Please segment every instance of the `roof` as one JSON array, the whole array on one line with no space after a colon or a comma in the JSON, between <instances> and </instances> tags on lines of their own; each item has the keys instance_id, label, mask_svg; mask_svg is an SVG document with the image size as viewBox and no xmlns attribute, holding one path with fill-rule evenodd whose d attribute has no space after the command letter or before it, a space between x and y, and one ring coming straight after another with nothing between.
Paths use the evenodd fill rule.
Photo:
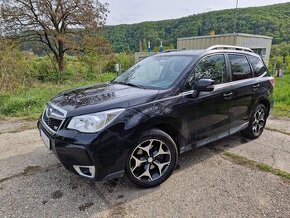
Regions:
<instances>
[{"instance_id":1,"label":"roof","mask_svg":"<svg viewBox=\"0 0 290 218\"><path fill-rule=\"evenodd\" d=\"M204 49L202 50L181 50L165 52L156 54L158 56L177 56L175 55L184 56L198 56L207 54L222 53L230 53L245 54L259 57L259 55L255 53L246 51L238 50L225 49L221 49L211 50Z\"/></svg>"},{"instance_id":2,"label":"roof","mask_svg":"<svg viewBox=\"0 0 290 218\"><path fill-rule=\"evenodd\" d=\"M207 49L203 49L201 50L177 50L167 51L157 54L160 55L199 55L205 52L206 50Z\"/></svg>"},{"instance_id":3,"label":"roof","mask_svg":"<svg viewBox=\"0 0 290 218\"><path fill-rule=\"evenodd\" d=\"M188 37L179 38L176 40L182 40L187 39L185 40L196 39L212 38L227 37L243 37L260 38L272 40L274 38L272 37L261 35L257 35L241 33L230 33L228 34L211 35L204 36Z\"/></svg>"}]
</instances>

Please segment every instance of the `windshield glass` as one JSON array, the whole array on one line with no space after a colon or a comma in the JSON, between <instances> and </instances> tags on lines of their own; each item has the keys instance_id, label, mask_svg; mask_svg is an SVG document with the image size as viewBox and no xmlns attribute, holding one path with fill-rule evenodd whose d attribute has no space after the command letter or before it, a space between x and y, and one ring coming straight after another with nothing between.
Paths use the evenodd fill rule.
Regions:
<instances>
[{"instance_id":1,"label":"windshield glass","mask_svg":"<svg viewBox=\"0 0 290 218\"><path fill-rule=\"evenodd\" d=\"M173 56L152 56L145 59L139 62L114 80L115 83L120 83L140 87L156 88L159 89L167 88L173 84L174 82L180 75L190 63L194 58L193 56Z\"/></svg>"}]
</instances>

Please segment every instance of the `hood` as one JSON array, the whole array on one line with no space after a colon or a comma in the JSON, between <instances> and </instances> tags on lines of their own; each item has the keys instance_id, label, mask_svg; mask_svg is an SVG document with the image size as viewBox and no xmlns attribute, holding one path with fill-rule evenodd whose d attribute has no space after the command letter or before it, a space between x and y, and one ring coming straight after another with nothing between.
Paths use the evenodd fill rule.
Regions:
<instances>
[{"instance_id":1,"label":"hood","mask_svg":"<svg viewBox=\"0 0 290 218\"><path fill-rule=\"evenodd\" d=\"M117 108L126 108L131 107L136 105L153 101L156 97L158 90L142 89L125 85L109 83L103 83L101 84L93 85L65 91L59 94L50 100L51 103L67 111L67 115L68 117L92 113Z\"/></svg>"}]
</instances>

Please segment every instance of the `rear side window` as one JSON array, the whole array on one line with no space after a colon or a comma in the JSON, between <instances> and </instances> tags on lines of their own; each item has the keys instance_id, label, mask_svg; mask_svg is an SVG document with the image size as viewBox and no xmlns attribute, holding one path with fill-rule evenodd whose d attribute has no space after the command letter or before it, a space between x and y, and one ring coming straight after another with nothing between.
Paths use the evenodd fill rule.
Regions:
<instances>
[{"instance_id":1,"label":"rear side window","mask_svg":"<svg viewBox=\"0 0 290 218\"><path fill-rule=\"evenodd\" d=\"M261 60L260 58L253 56L249 55L248 57L251 64L254 72L254 76L257 77L265 73L267 70L265 66Z\"/></svg>"},{"instance_id":2,"label":"rear side window","mask_svg":"<svg viewBox=\"0 0 290 218\"><path fill-rule=\"evenodd\" d=\"M201 79L211 79L215 81L215 84L218 84L225 83L227 78L226 64L225 60L225 56L222 54L216 54L218 55L213 55L205 57L199 61L199 62L195 67L193 71L189 77L187 84L189 86L186 88L190 89L190 87L193 87L194 83Z\"/></svg>"},{"instance_id":3,"label":"rear side window","mask_svg":"<svg viewBox=\"0 0 290 218\"><path fill-rule=\"evenodd\" d=\"M245 55L228 54L231 67L232 77L232 81L234 81L251 78L252 76L252 74L250 66L246 57Z\"/></svg>"}]
</instances>

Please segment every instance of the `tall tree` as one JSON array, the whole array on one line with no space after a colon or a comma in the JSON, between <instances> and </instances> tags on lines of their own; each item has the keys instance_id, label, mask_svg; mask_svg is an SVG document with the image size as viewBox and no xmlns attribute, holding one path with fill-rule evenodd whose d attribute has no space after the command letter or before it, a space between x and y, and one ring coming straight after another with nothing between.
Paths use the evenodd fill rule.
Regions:
<instances>
[{"instance_id":1,"label":"tall tree","mask_svg":"<svg viewBox=\"0 0 290 218\"><path fill-rule=\"evenodd\" d=\"M48 53L52 53L54 58L57 63L59 71L64 71L64 57L65 53L71 50L74 51L81 51L86 43L87 38L90 42L94 37L96 40L96 33L105 23L108 11L106 3L102 3L97 0L0 0L2 2L1 7L3 22L3 33L6 37L17 38L27 41L39 42Z\"/></svg>"}]
</instances>

